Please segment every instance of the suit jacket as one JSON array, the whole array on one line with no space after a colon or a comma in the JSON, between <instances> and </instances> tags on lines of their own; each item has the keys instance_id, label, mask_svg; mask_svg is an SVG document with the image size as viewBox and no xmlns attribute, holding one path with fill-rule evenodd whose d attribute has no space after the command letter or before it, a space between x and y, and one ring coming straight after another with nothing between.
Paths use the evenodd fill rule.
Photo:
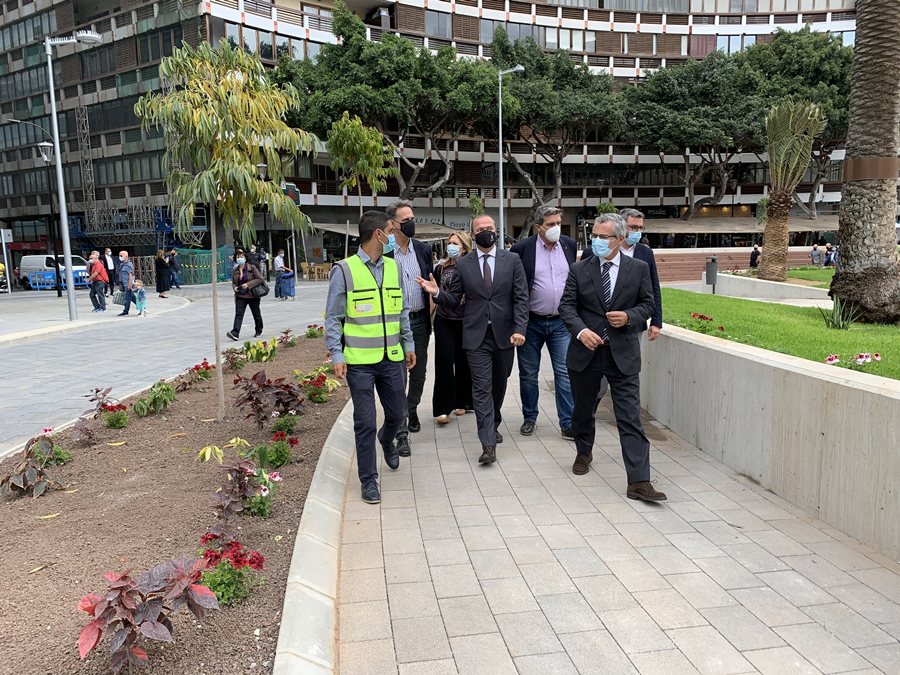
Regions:
<instances>
[{"instance_id":1,"label":"suit jacket","mask_svg":"<svg viewBox=\"0 0 900 675\"><path fill-rule=\"evenodd\" d=\"M613 358L620 371L625 375L634 375L640 372L641 362L638 324L645 324L655 308L648 264L640 260L621 255L620 267L609 306L605 303L602 292L601 269L602 261L595 256L575 264L571 268L559 307L560 316L572 336L567 353L566 364L572 371L580 372L586 368L596 352L588 349L576 336L586 328L600 335L606 328ZM625 311L629 317L629 323L619 328L611 327L605 315L607 311Z\"/></svg>"},{"instance_id":2,"label":"suit jacket","mask_svg":"<svg viewBox=\"0 0 900 675\"><path fill-rule=\"evenodd\" d=\"M510 250L519 255L522 261L526 276L529 292L533 288L536 254L536 250L538 235L534 235L514 244ZM561 236L558 243L562 246L563 251L570 267L577 260L577 243L572 239L565 236Z\"/></svg>"},{"instance_id":3,"label":"suit jacket","mask_svg":"<svg viewBox=\"0 0 900 675\"><path fill-rule=\"evenodd\" d=\"M413 247L420 270L419 275L423 278L427 279L429 275L434 268L433 259L433 253L430 245L413 238L410 241ZM421 293L429 324L429 333L431 330L431 319L430 306L429 297L431 296L422 288ZM393 250L391 253L386 254L386 257L395 258Z\"/></svg>"},{"instance_id":4,"label":"suit jacket","mask_svg":"<svg viewBox=\"0 0 900 675\"><path fill-rule=\"evenodd\" d=\"M529 293L522 261L518 256L497 246L491 293L488 295L479 262L477 249L457 260L455 273L448 291L440 292L434 299L435 303L451 309L458 307L464 296L466 309L463 321L462 345L464 349L476 349L482 344L488 328L492 328L495 341L500 349L513 348L510 337L515 333L526 335L529 317Z\"/></svg>"},{"instance_id":5,"label":"suit jacket","mask_svg":"<svg viewBox=\"0 0 900 675\"><path fill-rule=\"evenodd\" d=\"M635 245L634 258L641 260L648 264L650 270L650 274L655 303L655 307L650 320L650 326L662 327L662 318L661 295L657 267L655 261L655 257L652 249L644 244L639 243ZM583 251L581 260L586 260L593 257L593 250L589 247ZM645 321L638 326L638 331L643 332L648 328Z\"/></svg>"}]
</instances>

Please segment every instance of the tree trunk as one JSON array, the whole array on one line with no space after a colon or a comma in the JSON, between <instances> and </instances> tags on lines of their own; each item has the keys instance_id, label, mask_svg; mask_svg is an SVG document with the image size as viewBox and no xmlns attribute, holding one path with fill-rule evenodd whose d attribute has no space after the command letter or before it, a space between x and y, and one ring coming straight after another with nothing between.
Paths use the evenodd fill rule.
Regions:
<instances>
[{"instance_id":1,"label":"tree trunk","mask_svg":"<svg viewBox=\"0 0 900 675\"><path fill-rule=\"evenodd\" d=\"M703 197L695 201L695 185L706 172L695 174L689 181L689 205L682 217L683 220L690 220L693 215L702 207L712 205L719 204L724 197L727 187L728 174L721 166L717 167L711 167L707 171L712 170L718 178L718 183L714 195Z\"/></svg>"},{"instance_id":2,"label":"tree trunk","mask_svg":"<svg viewBox=\"0 0 900 675\"><path fill-rule=\"evenodd\" d=\"M897 324L900 319L900 267L895 230L897 203L897 178L896 159L900 153L900 13L895 0L858 0L855 48L851 74L850 119L846 145L845 176L839 215L840 256L830 293L853 306L860 313L859 321ZM863 174L857 179L849 169L849 161L866 157L856 166ZM880 158L880 168L870 158Z\"/></svg>"},{"instance_id":3,"label":"tree trunk","mask_svg":"<svg viewBox=\"0 0 900 675\"><path fill-rule=\"evenodd\" d=\"M357 181L359 200L360 218L361 222L363 214L364 213L363 208L362 201L361 180L357 176Z\"/></svg>"},{"instance_id":4,"label":"tree trunk","mask_svg":"<svg viewBox=\"0 0 900 675\"><path fill-rule=\"evenodd\" d=\"M765 227L762 254L760 262L758 277L764 280L782 282L786 281L789 235L789 216L792 204L792 193L772 190L769 195L767 210L768 219Z\"/></svg>"},{"instance_id":5,"label":"tree trunk","mask_svg":"<svg viewBox=\"0 0 900 675\"><path fill-rule=\"evenodd\" d=\"M219 323L217 284L217 251L216 228L216 212L217 204L214 203L210 209L211 259L212 297L213 312L216 373L218 397L218 421L223 421L225 409L224 376L222 362L222 354Z\"/></svg>"}]
</instances>

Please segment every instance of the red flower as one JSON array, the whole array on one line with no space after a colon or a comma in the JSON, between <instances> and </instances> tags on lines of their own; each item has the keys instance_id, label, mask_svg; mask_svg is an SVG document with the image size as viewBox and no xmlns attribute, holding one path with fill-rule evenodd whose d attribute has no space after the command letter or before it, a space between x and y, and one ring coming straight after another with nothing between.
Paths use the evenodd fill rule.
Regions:
<instances>
[{"instance_id":1,"label":"red flower","mask_svg":"<svg viewBox=\"0 0 900 675\"><path fill-rule=\"evenodd\" d=\"M274 434L272 438L273 441L284 441L286 438L286 433L283 431L279 431Z\"/></svg>"},{"instance_id":2,"label":"red flower","mask_svg":"<svg viewBox=\"0 0 900 675\"><path fill-rule=\"evenodd\" d=\"M227 547L229 552L242 551L243 549L242 544L236 540L232 540Z\"/></svg>"},{"instance_id":3,"label":"red flower","mask_svg":"<svg viewBox=\"0 0 900 675\"><path fill-rule=\"evenodd\" d=\"M299 443L298 439L294 437L292 437L288 440L290 447L294 447L298 445Z\"/></svg>"},{"instance_id":4,"label":"red flower","mask_svg":"<svg viewBox=\"0 0 900 675\"><path fill-rule=\"evenodd\" d=\"M233 567L238 570L249 565L249 559L246 553L242 551L232 551L225 556L230 560Z\"/></svg>"},{"instance_id":5,"label":"red flower","mask_svg":"<svg viewBox=\"0 0 900 675\"><path fill-rule=\"evenodd\" d=\"M217 535L213 533L207 533L201 536L201 544L206 545L221 538L220 535Z\"/></svg>"},{"instance_id":6,"label":"red flower","mask_svg":"<svg viewBox=\"0 0 900 675\"><path fill-rule=\"evenodd\" d=\"M213 549L208 549L203 552L202 556L206 563L206 568L212 568L218 565L222 558L221 553Z\"/></svg>"},{"instance_id":7,"label":"red flower","mask_svg":"<svg viewBox=\"0 0 900 675\"><path fill-rule=\"evenodd\" d=\"M251 568L257 571L263 571L264 558L261 554L256 551L254 551L250 554L248 563Z\"/></svg>"},{"instance_id":8,"label":"red flower","mask_svg":"<svg viewBox=\"0 0 900 675\"><path fill-rule=\"evenodd\" d=\"M724 333L724 329L725 330L723 326L719 326L718 329L719 331L723 331Z\"/></svg>"}]
</instances>

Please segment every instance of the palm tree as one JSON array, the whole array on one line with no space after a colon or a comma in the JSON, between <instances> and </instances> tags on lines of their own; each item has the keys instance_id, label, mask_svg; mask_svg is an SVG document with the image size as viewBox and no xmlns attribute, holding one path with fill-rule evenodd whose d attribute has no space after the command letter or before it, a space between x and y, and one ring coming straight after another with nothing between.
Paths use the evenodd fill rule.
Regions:
<instances>
[{"instance_id":1,"label":"palm tree","mask_svg":"<svg viewBox=\"0 0 900 675\"><path fill-rule=\"evenodd\" d=\"M900 319L900 267L895 230L897 210L897 180L900 173L900 16L896 0L858 0L855 48L851 74L850 116L844 167L844 181L839 216L840 257L830 293L858 311L861 322L897 323Z\"/></svg>"},{"instance_id":2,"label":"palm tree","mask_svg":"<svg viewBox=\"0 0 900 675\"><path fill-rule=\"evenodd\" d=\"M766 117L766 126L770 177L771 181L767 206L767 220L764 237L763 255L760 264L759 279L785 282L789 239L789 216L792 205L794 191L806 171L809 164L814 139L824 129L826 121L819 107L808 101L785 101L772 107Z\"/></svg>"}]
</instances>

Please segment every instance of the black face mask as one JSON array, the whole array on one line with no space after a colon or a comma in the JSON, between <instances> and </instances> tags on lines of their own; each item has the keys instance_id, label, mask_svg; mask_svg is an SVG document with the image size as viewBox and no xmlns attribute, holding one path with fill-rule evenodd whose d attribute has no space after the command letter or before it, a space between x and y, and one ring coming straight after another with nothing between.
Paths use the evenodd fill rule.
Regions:
<instances>
[{"instance_id":1,"label":"black face mask","mask_svg":"<svg viewBox=\"0 0 900 675\"><path fill-rule=\"evenodd\" d=\"M416 230L416 221L413 219L400 224L400 230L402 234L409 238L414 237Z\"/></svg>"},{"instance_id":2,"label":"black face mask","mask_svg":"<svg viewBox=\"0 0 900 675\"><path fill-rule=\"evenodd\" d=\"M477 245L483 248L490 248L495 244L497 235L495 231L485 230L478 233L474 237Z\"/></svg>"}]
</instances>

